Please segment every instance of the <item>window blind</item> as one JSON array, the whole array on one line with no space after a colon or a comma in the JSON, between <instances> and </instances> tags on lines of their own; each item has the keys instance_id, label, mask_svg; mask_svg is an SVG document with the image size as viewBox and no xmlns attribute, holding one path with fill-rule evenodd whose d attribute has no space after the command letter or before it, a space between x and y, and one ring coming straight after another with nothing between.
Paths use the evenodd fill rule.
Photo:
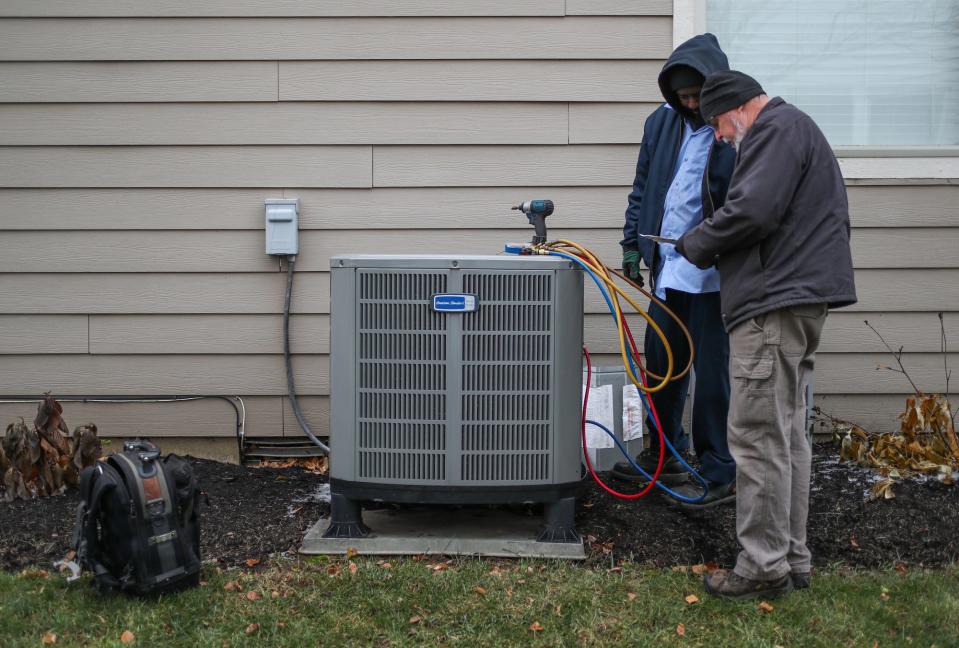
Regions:
<instances>
[{"instance_id":1,"label":"window blind","mask_svg":"<svg viewBox=\"0 0 959 648\"><path fill-rule=\"evenodd\" d=\"M756 78L771 97L778 95L807 112L823 130L832 145L907 146L959 146L959 0L811 0L788 2L745 0L706 0L706 26L717 36L733 67Z\"/></svg>"}]
</instances>

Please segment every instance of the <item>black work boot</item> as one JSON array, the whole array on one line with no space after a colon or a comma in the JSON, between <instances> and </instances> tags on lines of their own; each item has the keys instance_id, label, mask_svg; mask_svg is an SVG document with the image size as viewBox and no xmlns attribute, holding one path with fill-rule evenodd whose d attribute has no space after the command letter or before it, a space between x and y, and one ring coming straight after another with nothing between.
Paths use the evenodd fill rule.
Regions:
<instances>
[{"instance_id":1,"label":"black work boot","mask_svg":"<svg viewBox=\"0 0 959 648\"><path fill-rule=\"evenodd\" d=\"M811 572L791 572L790 576L794 589L805 589L811 587Z\"/></svg>"},{"instance_id":2,"label":"black work boot","mask_svg":"<svg viewBox=\"0 0 959 648\"><path fill-rule=\"evenodd\" d=\"M791 592L794 586L789 573L778 579L770 581L763 581L748 579L737 574L733 571L720 569L704 575L704 586L707 593L717 597L733 600L741 600L755 598L765 598L770 599Z\"/></svg>"},{"instance_id":3,"label":"black work boot","mask_svg":"<svg viewBox=\"0 0 959 648\"><path fill-rule=\"evenodd\" d=\"M668 450L664 457L662 469L657 480L669 486L685 483L687 479L687 472L680 463ZM623 481L644 483L649 481L647 477L638 472L627 460L616 464L612 470L613 476ZM650 475L654 473L658 464L659 452L658 448L648 448L640 453L636 458L636 463Z\"/></svg>"},{"instance_id":4,"label":"black work boot","mask_svg":"<svg viewBox=\"0 0 959 648\"><path fill-rule=\"evenodd\" d=\"M684 509L694 511L704 510L725 504L734 504L736 498L735 481L724 484L709 482L708 491L703 499L697 502L687 502L676 498L678 505ZM701 483L690 476L687 482L674 488L674 492L683 497L695 499L703 495L703 487Z\"/></svg>"}]
</instances>

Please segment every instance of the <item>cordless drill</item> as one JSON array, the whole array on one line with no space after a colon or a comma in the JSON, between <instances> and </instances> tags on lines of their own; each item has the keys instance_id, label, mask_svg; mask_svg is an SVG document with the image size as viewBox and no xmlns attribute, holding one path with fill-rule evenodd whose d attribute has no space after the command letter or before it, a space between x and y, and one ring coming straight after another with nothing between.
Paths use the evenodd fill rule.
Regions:
<instances>
[{"instance_id":1,"label":"cordless drill","mask_svg":"<svg viewBox=\"0 0 959 648\"><path fill-rule=\"evenodd\" d=\"M511 208L513 210L519 210L526 214L529 222L534 226L534 235L531 241L533 245L544 244L547 240L547 231L545 221L546 217L553 213L554 207L554 203L550 200L539 199L537 200L529 200L522 203Z\"/></svg>"}]
</instances>

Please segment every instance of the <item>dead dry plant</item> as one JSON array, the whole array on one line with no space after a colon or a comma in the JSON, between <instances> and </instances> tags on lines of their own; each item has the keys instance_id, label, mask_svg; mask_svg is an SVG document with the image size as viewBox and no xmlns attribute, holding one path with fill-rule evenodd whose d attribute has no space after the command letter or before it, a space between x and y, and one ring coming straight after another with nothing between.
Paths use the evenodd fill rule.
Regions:
<instances>
[{"instance_id":1,"label":"dead dry plant","mask_svg":"<svg viewBox=\"0 0 959 648\"><path fill-rule=\"evenodd\" d=\"M873 469L884 478L872 486L872 497L894 498L892 487L898 479L923 475L935 476L944 483L952 484L959 465L959 443L955 428L955 416L948 398L951 374L948 364L948 349L943 315L940 311L939 316L941 331L940 342L945 378L945 391L941 394L925 394L917 385L902 362L903 346L895 351L866 319L865 325L873 331L896 361L897 367L879 364L876 370L888 370L903 375L912 387L914 393L906 398L906 409L898 415L899 427L897 432L871 433L855 423L836 418L815 408L817 415L830 423L840 443L839 461L850 461Z\"/></svg>"}]
</instances>

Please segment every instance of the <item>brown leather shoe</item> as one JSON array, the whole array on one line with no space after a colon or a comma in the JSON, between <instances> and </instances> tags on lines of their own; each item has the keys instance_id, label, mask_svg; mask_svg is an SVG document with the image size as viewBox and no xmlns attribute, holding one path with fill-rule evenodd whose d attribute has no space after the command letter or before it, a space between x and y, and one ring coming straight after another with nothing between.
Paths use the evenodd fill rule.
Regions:
<instances>
[{"instance_id":1,"label":"brown leather shoe","mask_svg":"<svg viewBox=\"0 0 959 648\"><path fill-rule=\"evenodd\" d=\"M733 600L741 600L761 597L766 598L773 598L791 592L793 588L793 583L789 574L772 581L761 581L744 578L731 570L716 570L704 575L704 586L707 593L722 598Z\"/></svg>"},{"instance_id":2,"label":"brown leather shoe","mask_svg":"<svg viewBox=\"0 0 959 648\"><path fill-rule=\"evenodd\" d=\"M811 572L791 572L790 576L792 583L794 589L803 589L811 587Z\"/></svg>"}]
</instances>

